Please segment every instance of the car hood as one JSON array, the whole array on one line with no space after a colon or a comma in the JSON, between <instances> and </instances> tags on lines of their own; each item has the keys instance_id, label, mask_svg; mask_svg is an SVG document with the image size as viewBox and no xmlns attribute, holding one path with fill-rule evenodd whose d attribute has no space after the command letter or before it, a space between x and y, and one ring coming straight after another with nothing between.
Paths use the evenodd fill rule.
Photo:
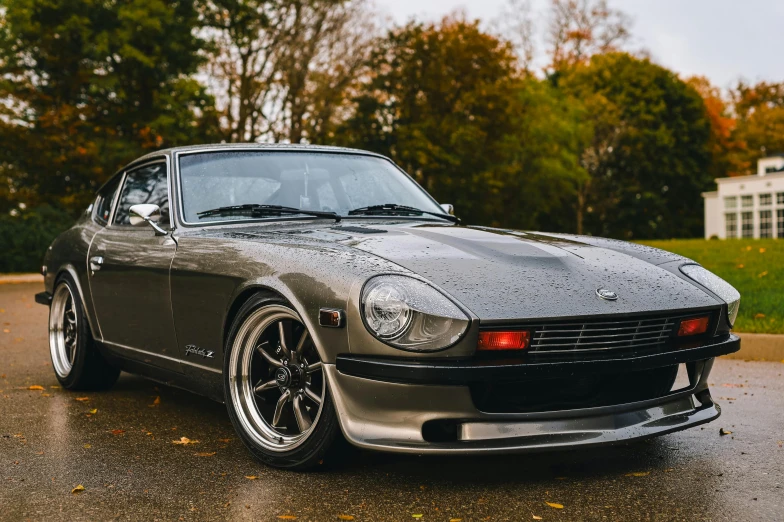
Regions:
<instances>
[{"instance_id":1,"label":"car hood","mask_svg":"<svg viewBox=\"0 0 784 522\"><path fill-rule=\"evenodd\" d=\"M484 321L500 321L520 319L588 316L621 313L626 314L717 306L719 302L680 275L656 265L686 259L658 250L622 242L609 243L626 251L592 245L584 241L553 235L518 232L484 228L431 225L401 226L368 226L369 232L358 231L364 227L354 227L351 239L342 242L400 265L438 285ZM619 296L614 302L603 299L596 294L599 288L611 290Z\"/></svg>"}]
</instances>

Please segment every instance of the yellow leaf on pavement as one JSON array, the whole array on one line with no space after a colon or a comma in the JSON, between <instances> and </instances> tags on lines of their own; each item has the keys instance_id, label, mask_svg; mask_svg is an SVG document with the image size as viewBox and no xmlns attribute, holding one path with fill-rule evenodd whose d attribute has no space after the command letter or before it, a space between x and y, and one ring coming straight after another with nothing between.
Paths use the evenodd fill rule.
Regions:
<instances>
[{"instance_id":1,"label":"yellow leaf on pavement","mask_svg":"<svg viewBox=\"0 0 784 522\"><path fill-rule=\"evenodd\" d=\"M418 519L423 517L423 514L412 514L412 517Z\"/></svg>"},{"instance_id":2,"label":"yellow leaf on pavement","mask_svg":"<svg viewBox=\"0 0 784 522\"><path fill-rule=\"evenodd\" d=\"M71 493L73 494L77 494L82 492L85 491L85 487L82 485L80 484L78 485L72 489Z\"/></svg>"},{"instance_id":3,"label":"yellow leaf on pavement","mask_svg":"<svg viewBox=\"0 0 784 522\"><path fill-rule=\"evenodd\" d=\"M296 520L297 517L292 515L280 515L276 518L283 520Z\"/></svg>"},{"instance_id":4,"label":"yellow leaf on pavement","mask_svg":"<svg viewBox=\"0 0 784 522\"><path fill-rule=\"evenodd\" d=\"M89 410L89 413L94 415L95 414L96 414L98 410L96 409L93 409Z\"/></svg>"},{"instance_id":5,"label":"yellow leaf on pavement","mask_svg":"<svg viewBox=\"0 0 784 522\"><path fill-rule=\"evenodd\" d=\"M198 452L194 454L196 455L194 456L203 457L210 457L216 455L216 452Z\"/></svg>"},{"instance_id":6,"label":"yellow leaf on pavement","mask_svg":"<svg viewBox=\"0 0 784 522\"><path fill-rule=\"evenodd\" d=\"M627 477L642 477L646 476L650 474L649 470L648 472L634 472L626 474Z\"/></svg>"},{"instance_id":7,"label":"yellow leaf on pavement","mask_svg":"<svg viewBox=\"0 0 784 522\"><path fill-rule=\"evenodd\" d=\"M84 402L85 401L89 401L89 397L79 397L75 398L76 401L80 401Z\"/></svg>"},{"instance_id":8,"label":"yellow leaf on pavement","mask_svg":"<svg viewBox=\"0 0 784 522\"><path fill-rule=\"evenodd\" d=\"M565 507L561 504L548 502L545 502L547 505L555 509L562 509Z\"/></svg>"},{"instance_id":9,"label":"yellow leaf on pavement","mask_svg":"<svg viewBox=\"0 0 784 522\"><path fill-rule=\"evenodd\" d=\"M350 515L339 514L338 517L338 519L347 521L351 521L354 520L354 517Z\"/></svg>"},{"instance_id":10,"label":"yellow leaf on pavement","mask_svg":"<svg viewBox=\"0 0 784 522\"><path fill-rule=\"evenodd\" d=\"M178 445L183 445L196 444L200 441L196 440L191 440L184 436L177 440L172 441L172 443Z\"/></svg>"},{"instance_id":11,"label":"yellow leaf on pavement","mask_svg":"<svg viewBox=\"0 0 784 522\"><path fill-rule=\"evenodd\" d=\"M28 390L33 390L35 391L44 390L44 388L42 386L38 385L32 385L28 387Z\"/></svg>"},{"instance_id":12,"label":"yellow leaf on pavement","mask_svg":"<svg viewBox=\"0 0 784 522\"><path fill-rule=\"evenodd\" d=\"M534 520L542 520L542 517L535 515L532 516Z\"/></svg>"},{"instance_id":13,"label":"yellow leaf on pavement","mask_svg":"<svg viewBox=\"0 0 784 522\"><path fill-rule=\"evenodd\" d=\"M245 478L251 480L255 480L259 478L258 476L252 475L250 476L245 476Z\"/></svg>"}]
</instances>

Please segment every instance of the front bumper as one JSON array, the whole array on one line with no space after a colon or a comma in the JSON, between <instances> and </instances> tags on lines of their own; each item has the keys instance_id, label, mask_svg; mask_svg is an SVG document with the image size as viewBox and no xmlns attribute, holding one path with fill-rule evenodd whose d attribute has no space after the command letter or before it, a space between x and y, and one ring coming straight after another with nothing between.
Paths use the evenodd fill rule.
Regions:
<instances>
[{"instance_id":1,"label":"front bumper","mask_svg":"<svg viewBox=\"0 0 784 522\"><path fill-rule=\"evenodd\" d=\"M403 359L385 360L339 355L336 365L324 365L343 432L349 441L360 447L394 452L443 454L462 453L509 453L539 451L557 448L592 446L661 435L709 422L720 416L720 408L711 398L707 381L714 357L737 351L740 347L738 336L730 336L705 346L650 356L592 361L506 365L483 362L455 362L447 361L407 362ZM477 408L470 391L470 383L490 379L514 380L553 375L567 376L578 369L606 373L647 370L680 363L689 363L689 386L653 399L595 407L522 413L488 413ZM451 435L445 438L428 437L428 426L449 426Z\"/></svg>"}]
</instances>

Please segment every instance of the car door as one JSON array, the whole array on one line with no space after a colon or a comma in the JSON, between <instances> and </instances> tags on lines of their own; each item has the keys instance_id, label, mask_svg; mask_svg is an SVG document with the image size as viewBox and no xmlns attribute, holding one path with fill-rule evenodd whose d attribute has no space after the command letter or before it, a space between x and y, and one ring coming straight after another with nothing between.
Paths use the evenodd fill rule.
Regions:
<instances>
[{"instance_id":1,"label":"car door","mask_svg":"<svg viewBox=\"0 0 784 522\"><path fill-rule=\"evenodd\" d=\"M158 224L165 230L170 229L169 204L169 184L167 162L163 159L132 168L126 172L120 194L109 226L97 233L92 242L88 258L88 269L92 296L103 340L109 348L125 357L170 370L180 371L180 364L177 359L177 344L172 312L170 288L170 266L176 250L176 243L170 234L159 237L149 225L134 226L130 224L130 206L144 203L155 204L160 207L162 216Z\"/></svg>"}]
</instances>

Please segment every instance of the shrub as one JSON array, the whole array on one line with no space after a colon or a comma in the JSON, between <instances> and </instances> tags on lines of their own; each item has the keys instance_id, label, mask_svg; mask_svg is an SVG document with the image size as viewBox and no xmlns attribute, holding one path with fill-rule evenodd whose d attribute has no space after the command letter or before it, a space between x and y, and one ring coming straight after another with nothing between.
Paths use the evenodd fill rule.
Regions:
<instances>
[{"instance_id":1,"label":"shrub","mask_svg":"<svg viewBox=\"0 0 784 522\"><path fill-rule=\"evenodd\" d=\"M43 206L32 210L24 211L18 215L14 216L7 214L0 216L0 273L17 272L39 272L45 252L55 237L72 225L73 219L69 213L49 206Z\"/></svg>"}]
</instances>

